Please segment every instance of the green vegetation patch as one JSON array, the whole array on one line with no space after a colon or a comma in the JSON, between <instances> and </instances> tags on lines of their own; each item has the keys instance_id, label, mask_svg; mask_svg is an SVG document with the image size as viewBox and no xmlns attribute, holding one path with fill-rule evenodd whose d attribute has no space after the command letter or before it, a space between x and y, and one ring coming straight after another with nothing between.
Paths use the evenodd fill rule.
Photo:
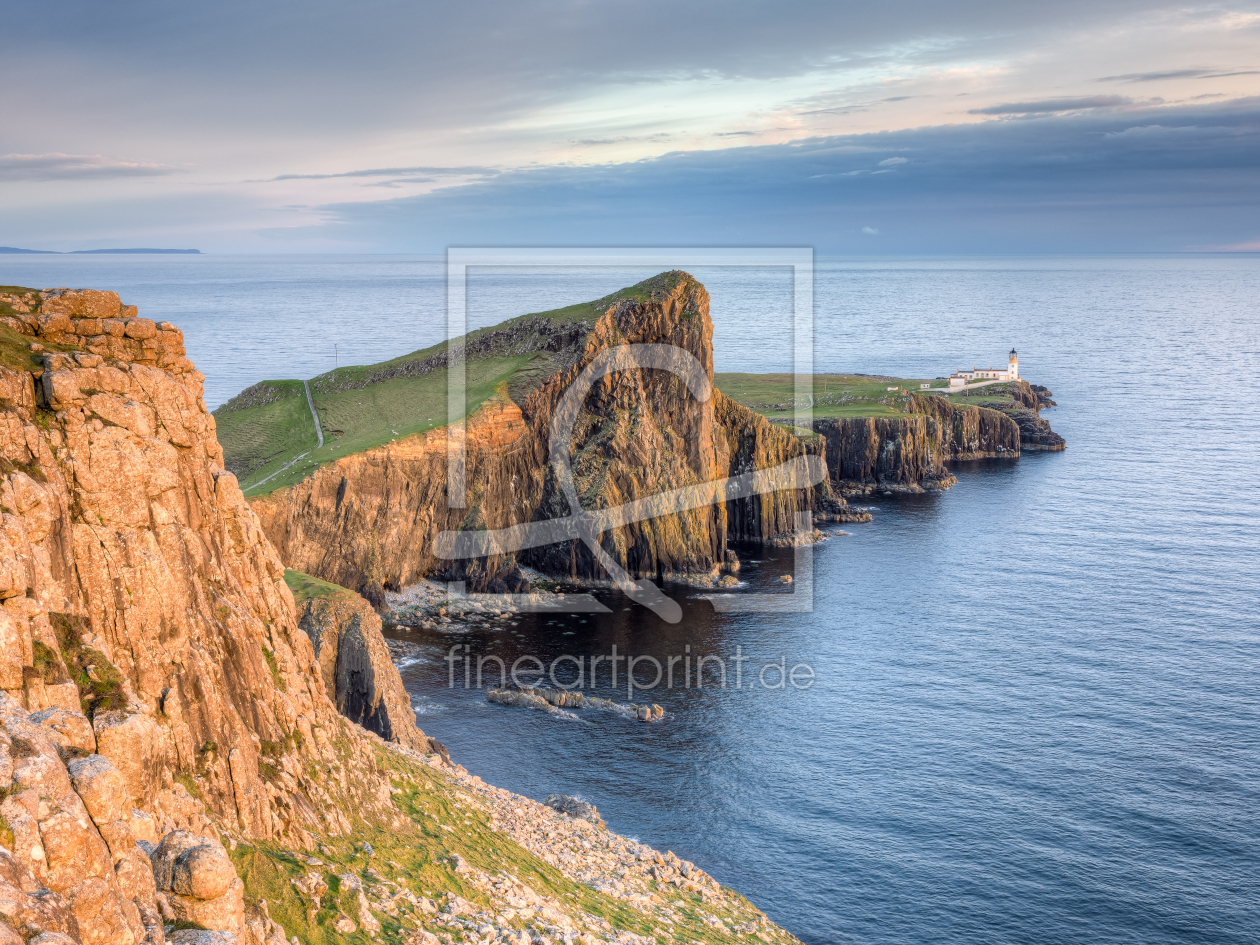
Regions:
<instances>
[{"instance_id":1,"label":"green vegetation patch","mask_svg":"<svg viewBox=\"0 0 1260 945\"><path fill-rule=\"evenodd\" d=\"M6 286L0 285L0 296L14 296L20 298L31 313L37 313L42 302L39 290L18 286ZM11 301L4 299L0 299L0 316L21 314Z\"/></svg>"},{"instance_id":2,"label":"green vegetation patch","mask_svg":"<svg viewBox=\"0 0 1260 945\"><path fill-rule=\"evenodd\" d=\"M541 897L550 897L608 921L614 928L652 937L657 926L656 920L621 901L575 881L489 826L488 816L442 773L382 750L377 763L390 774L395 790L393 801L407 822L400 828L357 822L352 838L329 838L319 844L317 851L295 852L273 842L238 842L230 855L245 886L246 902L266 899L270 916L303 945L367 945L374 940L361 929L345 935L334 928L340 913L359 921L357 893L339 879L348 872L360 877L365 886L376 886L380 876L440 905L448 891L467 901L476 913L488 909L492 900L467 875L456 872L453 857L457 854L472 866L491 874L508 873ZM409 931L424 927L448 935L449 931L403 898L393 898L397 916L373 909L383 929L375 941L406 942ZM685 920L660 941L714 942L730 940L707 927L699 898L674 914ZM327 886L317 908L292 882L314 874Z\"/></svg>"},{"instance_id":3,"label":"green vegetation patch","mask_svg":"<svg viewBox=\"0 0 1260 945\"><path fill-rule=\"evenodd\" d=\"M296 599L300 602L315 599L351 600L358 596L351 590L292 569L286 569L284 575L286 583Z\"/></svg>"},{"instance_id":4,"label":"green vegetation patch","mask_svg":"<svg viewBox=\"0 0 1260 945\"><path fill-rule=\"evenodd\" d=\"M35 339L19 332L6 324L0 324L0 365L15 370L26 372L42 371L43 367L42 355L29 349ZM64 351L75 350L71 347L40 341L44 348L51 351Z\"/></svg>"},{"instance_id":5,"label":"green vegetation patch","mask_svg":"<svg viewBox=\"0 0 1260 945\"><path fill-rule=\"evenodd\" d=\"M254 385L214 411L218 439L229 459L228 465L243 483L266 468L282 466L284 459L315 447L317 440L315 424L309 408L303 383L295 380L264 381Z\"/></svg>"},{"instance_id":6,"label":"green vegetation patch","mask_svg":"<svg viewBox=\"0 0 1260 945\"><path fill-rule=\"evenodd\" d=\"M63 613L50 613L49 618L57 637L58 644L70 678L77 685L84 715L93 720L96 713L124 709L126 705L122 674L100 651L84 645L81 638L85 629L83 618L76 615Z\"/></svg>"},{"instance_id":7,"label":"green vegetation patch","mask_svg":"<svg viewBox=\"0 0 1260 945\"><path fill-rule=\"evenodd\" d=\"M834 418L901 417L912 413L911 396L922 392L920 385L926 383L937 389L944 389L948 382L937 380L917 380L861 375L818 374L812 376L812 411L815 419ZM795 374L777 374L720 373L715 375L715 385L726 395L744 406L773 420L791 419L797 409L810 405L808 397L797 398Z\"/></svg>"}]
</instances>

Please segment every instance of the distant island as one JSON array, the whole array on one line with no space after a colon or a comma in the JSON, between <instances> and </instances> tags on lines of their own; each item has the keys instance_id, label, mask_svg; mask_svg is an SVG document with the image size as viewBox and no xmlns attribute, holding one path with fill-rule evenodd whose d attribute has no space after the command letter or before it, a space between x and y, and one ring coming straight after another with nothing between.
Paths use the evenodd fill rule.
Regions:
<instances>
[{"instance_id":1,"label":"distant island","mask_svg":"<svg viewBox=\"0 0 1260 945\"><path fill-rule=\"evenodd\" d=\"M109 249L80 250L66 252L38 250L0 246L0 254L200 254L200 250L196 249L125 248Z\"/></svg>"}]
</instances>

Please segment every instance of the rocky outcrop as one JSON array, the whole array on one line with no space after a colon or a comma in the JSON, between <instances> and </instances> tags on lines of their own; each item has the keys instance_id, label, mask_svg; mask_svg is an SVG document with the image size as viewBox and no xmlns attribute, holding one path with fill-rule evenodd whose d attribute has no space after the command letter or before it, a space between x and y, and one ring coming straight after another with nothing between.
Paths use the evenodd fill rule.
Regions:
<instances>
[{"instance_id":1,"label":"rocky outcrop","mask_svg":"<svg viewBox=\"0 0 1260 945\"><path fill-rule=\"evenodd\" d=\"M299 625L312 642L326 692L344 716L385 739L430 752L430 740L418 728L409 697L393 664L383 636L381 618L364 598L347 591L339 597L314 597L300 603L301 613Z\"/></svg>"},{"instance_id":2,"label":"rocky outcrop","mask_svg":"<svg viewBox=\"0 0 1260 945\"><path fill-rule=\"evenodd\" d=\"M600 816L595 806L568 795L552 794L547 796L544 802L550 808L573 818L582 819L595 826L602 828L606 826L604 820Z\"/></svg>"},{"instance_id":3,"label":"rocky outcrop","mask_svg":"<svg viewBox=\"0 0 1260 945\"><path fill-rule=\"evenodd\" d=\"M243 886L222 844L216 839L176 830L166 835L150 856L155 886L164 896L176 921L194 924L203 928L239 933L245 929L245 918Z\"/></svg>"},{"instance_id":4,"label":"rocky outcrop","mask_svg":"<svg viewBox=\"0 0 1260 945\"><path fill-rule=\"evenodd\" d=\"M371 743L340 716L326 694L277 557L224 465L202 397L202 377L186 358L179 330L138 317L112 293L53 290L6 303L0 385L0 839L0 915L23 939L54 932L82 945L161 945L164 920L179 919L252 942L285 938L277 926L243 914L241 885L219 841L220 831L310 848L314 837L348 833L347 811L388 821L394 808Z\"/></svg>"},{"instance_id":5,"label":"rocky outcrop","mask_svg":"<svg viewBox=\"0 0 1260 945\"><path fill-rule=\"evenodd\" d=\"M1010 405L1000 405L995 407L1019 424L1021 449L1032 451L1060 451L1066 449L1066 442L1063 437L1053 431L1049 423L1040 416L1040 410L1047 406L1055 406L1051 392L1048 388L1021 380L1008 386L1011 400Z\"/></svg>"},{"instance_id":6,"label":"rocky outcrop","mask_svg":"<svg viewBox=\"0 0 1260 945\"><path fill-rule=\"evenodd\" d=\"M555 359L563 367L515 402L504 391L451 434L464 437L468 507L450 508L447 491L447 429L414 436L334 461L293 487L250 501L269 537L289 566L356 590L379 606L385 589L398 590L427 575L467 581L474 590L521 591L527 587L513 552L451 563L434 555L435 536L446 530L498 528L567 516L571 511L551 467L548 450L552 419L566 391L592 360L621 344L668 344L691 354L712 383L712 330L706 289L685 273L673 272L646 281L578 331L550 333L547 338L562 338L574 356ZM576 490L585 509L609 508L689 486L709 501L700 507L610 529L602 537L602 549L633 576L660 579L716 576L724 565L728 537L768 542L792 534L797 512L812 510L816 495L807 475L785 476L774 495L728 500L720 479L804 456L821 457L821 441L803 440L719 394L698 401L677 376L662 370L640 369L611 373L593 385L574 426L571 452ZM589 548L578 540L523 551L518 561L553 575L597 579L606 576Z\"/></svg>"},{"instance_id":7,"label":"rocky outcrop","mask_svg":"<svg viewBox=\"0 0 1260 945\"><path fill-rule=\"evenodd\" d=\"M945 465L947 461L994 457L1018 457L1020 452L1020 429L1014 421L998 411L977 407L957 407L941 397L915 395L910 398L907 417L824 419L814 421L813 430L825 439L827 466L834 489L844 494L856 494L876 488L889 491L917 492L948 487L956 481Z\"/></svg>"}]
</instances>

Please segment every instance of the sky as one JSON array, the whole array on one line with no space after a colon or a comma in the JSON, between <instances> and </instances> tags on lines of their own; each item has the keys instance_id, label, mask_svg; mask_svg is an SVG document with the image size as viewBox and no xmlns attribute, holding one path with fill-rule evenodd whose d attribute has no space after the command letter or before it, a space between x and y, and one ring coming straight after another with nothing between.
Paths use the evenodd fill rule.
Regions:
<instances>
[{"instance_id":1,"label":"sky","mask_svg":"<svg viewBox=\"0 0 1260 945\"><path fill-rule=\"evenodd\" d=\"M994 0L890 0L884 3L679 0L485 0L452 4L318 0L200 4L44 1L6 5L0 82L0 245L57 250L134 246L191 247L217 253L438 252L451 245L802 245L827 253L1112 252L1260 251L1260 1L1209 4L1089 0L1024 5Z\"/></svg>"}]
</instances>

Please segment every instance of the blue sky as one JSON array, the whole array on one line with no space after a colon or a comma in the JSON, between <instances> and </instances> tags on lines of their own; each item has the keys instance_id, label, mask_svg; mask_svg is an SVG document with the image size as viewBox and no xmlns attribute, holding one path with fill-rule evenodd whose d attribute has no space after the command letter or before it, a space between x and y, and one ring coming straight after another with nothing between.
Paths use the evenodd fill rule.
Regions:
<instances>
[{"instance_id":1,"label":"blue sky","mask_svg":"<svg viewBox=\"0 0 1260 945\"><path fill-rule=\"evenodd\" d=\"M433 252L455 244L792 244L837 253L1255 251L1260 243L1260 3L1181 5L1100 0L1038 6L990 2L778 3L533 0L436 6L389 2L174 5L156 2L82 3L51 1L6 13L6 53L0 63L0 244L52 249L139 245L192 246L215 252Z\"/></svg>"}]
</instances>

